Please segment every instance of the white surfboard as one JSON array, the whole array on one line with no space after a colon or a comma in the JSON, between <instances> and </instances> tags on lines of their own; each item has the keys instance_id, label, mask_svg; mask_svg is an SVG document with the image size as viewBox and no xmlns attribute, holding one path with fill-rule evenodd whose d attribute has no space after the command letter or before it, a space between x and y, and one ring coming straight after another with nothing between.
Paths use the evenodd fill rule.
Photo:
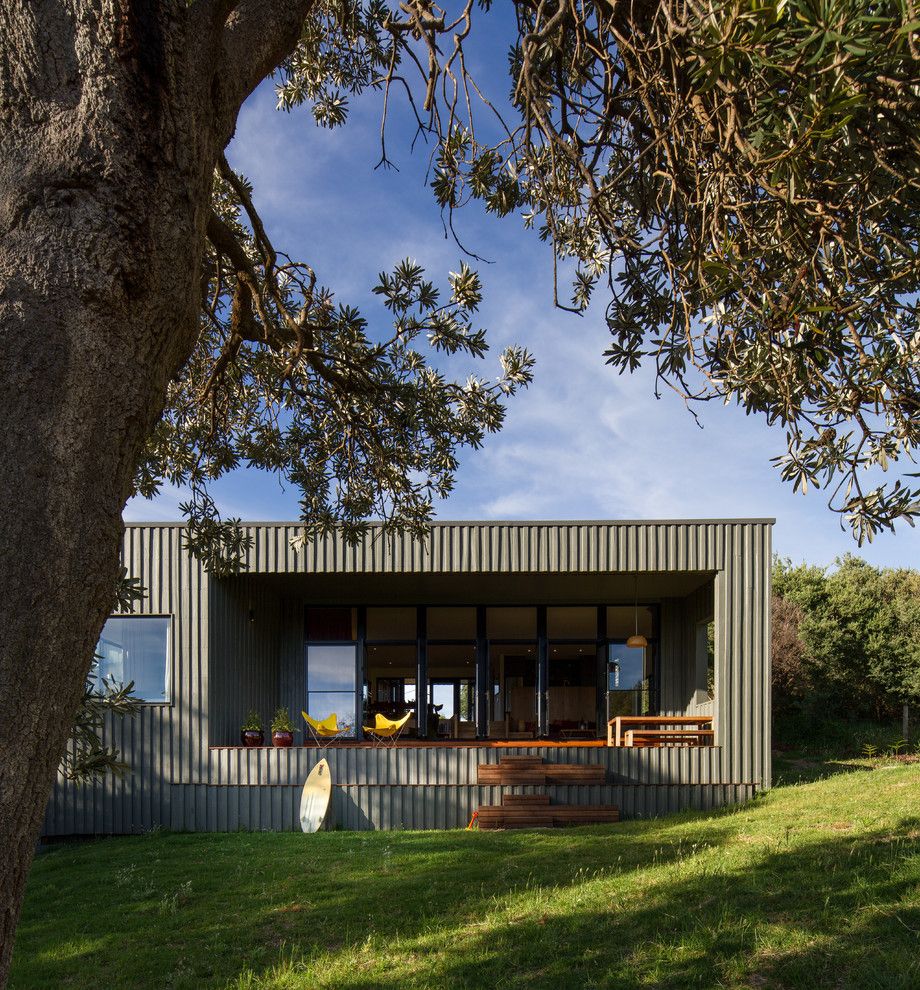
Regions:
<instances>
[{"instance_id":1,"label":"white surfboard","mask_svg":"<svg viewBox=\"0 0 920 990\"><path fill-rule=\"evenodd\" d=\"M323 758L311 771L305 783L302 793L300 805L300 821L303 832L312 833L331 826L331 806L332 784L331 773L327 760Z\"/></svg>"}]
</instances>

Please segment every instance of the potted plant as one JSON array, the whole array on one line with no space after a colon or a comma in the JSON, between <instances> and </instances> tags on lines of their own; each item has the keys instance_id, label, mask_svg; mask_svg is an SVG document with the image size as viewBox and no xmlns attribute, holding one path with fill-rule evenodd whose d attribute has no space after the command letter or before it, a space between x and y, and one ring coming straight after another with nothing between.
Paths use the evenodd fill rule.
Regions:
<instances>
[{"instance_id":1,"label":"potted plant","mask_svg":"<svg viewBox=\"0 0 920 990\"><path fill-rule=\"evenodd\" d=\"M279 707L276 711L272 719L271 725L272 733L272 744L276 747L290 747L293 742L293 735L296 730L287 709L283 707Z\"/></svg>"},{"instance_id":2,"label":"potted plant","mask_svg":"<svg viewBox=\"0 0 920 990\"><path fill-rule=\"evenodd\" d=\"M259 713L254 709L249 711L241 727L241 742L244 747L260 747L264 745L264 735L261 717Z\"/></svg>"}]
</instances>

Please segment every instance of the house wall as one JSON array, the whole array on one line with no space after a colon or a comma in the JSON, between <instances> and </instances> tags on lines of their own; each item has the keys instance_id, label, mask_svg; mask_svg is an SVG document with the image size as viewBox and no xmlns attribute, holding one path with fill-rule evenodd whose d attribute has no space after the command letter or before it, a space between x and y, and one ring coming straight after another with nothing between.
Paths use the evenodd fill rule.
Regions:
<instances>
[{"instance_id":1,"label":"house wall","mask_svg":"<svg viewBox=\"0 0 920 990\"><path fill-rule=\"evenodd\" d=\"M255 578L245 577L232 581L211 581L210 585L209 702L209 744L238 745L241 723L250 709L260 712L267 739L273 713L287 699L280 685L280 661L282 634L282 606L280 596Z\"/></svg>"},{"instance_id":2,"label":"house wall","mask_svg":"<svg viewBox=\"0 0 920 990\"><path fill-rule=\"evenodd\" d=\"M713 571L712 609L716 626L716 748L699 750L571 750L607 762L610 773L627 779L615 787L632 787L623 811L637 814L742 798L770 785L769 598L771 534L770 521L701 521L693 522L507 523L446 523L433 525L427 546L405 537L385 536L377 526L354 548L335 535L296 551L289 545L299 528L286 524L249 525L253 545L246 558L251 576L293 574L331 581L350 575L384 583L388 575L415 576L420 586L450 574L472 578L498 573L543 576L563 574L600 581L636 572ZM266 586L263 600L253 585L256 623L249 623L246 581L233 592L209 577L182 547L181 525L138 525L126 527L124 565L148 589L137 613L172 615L171 705L146 706L137 718L109 724L105 738L119 748L134 771L123 781L109 777L95 786L77 787L59 779L47 809L46 834L129 832L158 825L176 828L288 827L287 803L316 755L307 749L257 753L209 748L209 741L234 740L250 694L271 714L270 684L276 684L278 697L302 697L302 626L281 591ZM399 820L421 824L419 808L439 808L440 787L474 788L471 778L458 779L458 750L414 749L392 754L361 750L339 752L368 753L379 783L369 784L350 769L341 779L340 801L352 801L355 821L382 828ZM662 601L662 665L688 656L678 642L682 618L702 610L702 602ZM662 687L665 710L687 707L689 666ZM407 786L419 786L416 809L408 818L395 808ZM469 758L486 763L498 751L475 748ZM457 809L469 809L467 801L452 794ZM428 820L434 828L443 812L432 810ZM407 779L391 762L405 760ZM272 676L252 679L266 664Z\"/></svg>"}]
</instances>

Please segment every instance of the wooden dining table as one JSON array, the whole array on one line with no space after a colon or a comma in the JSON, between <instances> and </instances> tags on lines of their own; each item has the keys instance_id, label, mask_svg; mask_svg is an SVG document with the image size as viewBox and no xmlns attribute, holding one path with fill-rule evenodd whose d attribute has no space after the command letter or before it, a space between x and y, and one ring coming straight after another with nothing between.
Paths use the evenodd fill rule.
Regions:
<instances>
[{"instance_id":1,"label":"wooden dining table","mask_svg":"<svg viewBox=\"0 0 920 990\"><path fill-rule=\"evenodd\" d=\"M630 716L618 715L609 720L607 726L607 745L611 747L624 745L624 730L632 729L660 730L670 726L682 730L710 730L714 717L705 715L693 716L682 715L676 716L654 716L650 715L638 716Z\"/></svg>"}]
</instances>

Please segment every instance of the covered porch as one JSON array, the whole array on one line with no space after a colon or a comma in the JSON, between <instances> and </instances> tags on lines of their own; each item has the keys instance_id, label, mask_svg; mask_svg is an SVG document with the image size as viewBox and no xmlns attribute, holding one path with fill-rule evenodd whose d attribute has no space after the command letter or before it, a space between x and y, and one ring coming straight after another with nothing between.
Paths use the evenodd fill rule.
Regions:
<instances>
[{"instance_id":1,"label":"covered porch","mask_svg":"<svg viewBox=\"0 0 920 990\"><path fill-rule=\"evenodd\" d=\"M607 745L609 720L616 716L712 716L717 676L714 612L715 571L627 572L598 573L326 574L249 574L213 582L210 610L209 745L224 748L240 745L239 728L250 709L261 714L270 745L269 721L278 707L286 710L302 733L297 743L314 744L300 711L319 721L335 713L342 734L330 745L362 748L376 745L364 728L374 726L376 716L407 720L397 747L598 747ZM640 645L628 645L638 634Z\"/></svg>"}]
</instances>

